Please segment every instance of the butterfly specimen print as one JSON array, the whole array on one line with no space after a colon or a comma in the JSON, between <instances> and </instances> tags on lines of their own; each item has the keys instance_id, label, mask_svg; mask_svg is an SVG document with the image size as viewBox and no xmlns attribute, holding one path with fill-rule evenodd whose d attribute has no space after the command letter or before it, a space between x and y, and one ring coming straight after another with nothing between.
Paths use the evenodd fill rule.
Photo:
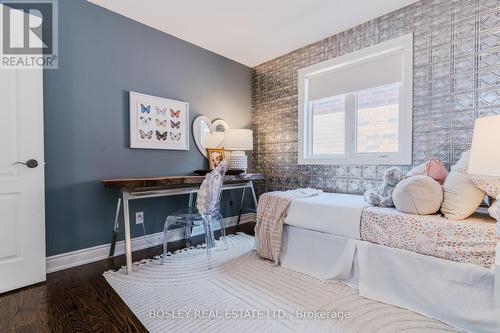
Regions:
<instances>
[{"instance_id":1,"label":"butterfly specimen print","mask_svg":"<svg viewBox=\"0 0 500 333\"><path fill-rule=\"evenodd\" d=\"M152 118L150 117L147 118L145 117L140 116L140 122L146 125L149 125L147 124L151 123Z\"/></svg>"},{"instance_id":2,"label":"butterfly specimen print","mask_svg":"<svg viewBox=\"0 0 500 333\"><path fill-rule=\"evenodd\" d=\"M183 133L179 133L175 134L172 132L170 132L170 136L173 141L179 141L181 137L181 134Z\"/></svg>"},{"instance_id":3,"label":"butterfly specimen print","mask_svg":"<svg viewBox=\"0 0 500 333\"><path fill-rule=\"evenodd\" d=\"M175 111L170 108L170 111L171 117L179 118L180 117L180 113L181 111L179 110Z\"/></svg>"},{"instance_id":4,"label":"butterfly specimen print","mask_svg":"<svg viewBox=\"0 0 500 333\"><path fill-rule=\"evenodd\" d=\"M153 132L152 130L147 132L142 131L144 130L139 130L139 133L141 137L141 139L145 139L150 140L152 137Z\"/></svg>"},{"instance_id":5,"label":"butterfly specimen print","mask_svg":"<svg viewBox=\"0 0 500 333\"><path fill-rule=\"evenodd\" d=\"M157 106L155 106L155 109L157 113L157 115L166 115L168 110L167 108L163 108L163 109Z\"/></svg>"},{"instance_id":6,"label":"butterfly specimen print","mask_svg":"<svg viewBox=\"0 0 500 333\"><path fill-rule=\"evenodd\" d=\"M128 109L129 113L128 130L129 147L133 149L181 150L189 151L191 129L189 103L182 101L130 91L129 96Z\"/></svg>"},{"instance_id":7,"label":"butterfly specimen print","mask_svg":"<svg viewBox=\"0 0 500 333\"><path fill-rule=\"evenodd\" d=\"M179 121L175 122L171 120L170 119L171 128L178 129L180 128L180 124L181 122Z\"/></svg>"},{"instance_id":8,"label":"butterfly specimen print","mask_svg":"<svg viewBox=\"0 0 500 333\"><path fill-rule=\"evenodd\" d=\"M157 127L161 127L165 128L167 125L167 120L164 120L156 119L156 125Z\"/></svg>"},{"instance_id":9,"label":"butterfly specimen print","mask_svg":"<svg viewBox=\"0 0 500 333\"><path fill-rule=\"evenodd\" d=\"M166 140L168 136L168 132L166 131L162 133L160 131L156 131L156 136L158 141L166 141Z\"/></svg>"},{"instance_id":10,"label":"butterfly specimen print","mask_svg":"<svg viewBox=\"0 0 500 333\"><path fill-rule=\"evenodd\" d=\"M141 113L145 113L149 114L151 110L149 109L151 109L151 105L146 106L148 107L144 106L145 105L141 103L140 106L141 104Z\"/></svg>"}]
</instances>

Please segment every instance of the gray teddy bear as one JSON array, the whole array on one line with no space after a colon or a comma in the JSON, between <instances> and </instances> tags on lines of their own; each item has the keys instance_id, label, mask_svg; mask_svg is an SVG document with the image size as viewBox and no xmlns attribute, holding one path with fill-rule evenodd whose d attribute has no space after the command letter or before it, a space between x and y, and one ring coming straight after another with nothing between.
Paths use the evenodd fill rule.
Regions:
<instances>
[{"instance_id":1,"label":"gray teddy bear","mask_svg":"<svg viewBox=\"0 0 500 333\"><path fill-rule=\"evenodd\" d=\"M383 182L381 186L377 191L371 190L367 190L364 194L365 201L372 205L376 206L387 207L393 207L394 205L392 198L392 194L397 184L404 179L404 172L400 168L396 167L391 167L384 172L383 177Z\"/></svg>"}]
</instances>

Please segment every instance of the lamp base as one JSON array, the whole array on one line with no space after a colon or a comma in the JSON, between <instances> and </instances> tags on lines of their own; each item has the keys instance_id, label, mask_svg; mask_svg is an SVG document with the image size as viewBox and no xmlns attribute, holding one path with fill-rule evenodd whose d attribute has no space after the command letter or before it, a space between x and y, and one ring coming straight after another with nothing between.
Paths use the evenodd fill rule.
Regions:
<instances>
[{"instance_id":1,"label":"lamp base","mask_svg":"<svg viewBox=\"0 0 500 333\"><path fill-rule=\"evenodd\" d=\"M229 157L229 169L240 169L245 171L246 173L248 166L248 159L244 151L233 151Z\"/></svg>"}]
</instances>

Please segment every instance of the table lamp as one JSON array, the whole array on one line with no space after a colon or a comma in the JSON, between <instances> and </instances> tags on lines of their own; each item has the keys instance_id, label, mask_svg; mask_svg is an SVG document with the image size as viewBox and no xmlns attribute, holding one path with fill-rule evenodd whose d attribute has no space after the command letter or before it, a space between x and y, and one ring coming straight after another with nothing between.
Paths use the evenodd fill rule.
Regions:
<instances>
[{"instance_id":1,"label":"table lamp","mask_svg":"<svg viewBox=\"0 0 500 333\"><path fill-rule=\"evenodd\" d=\"M240 169L246 172L248 167L247 157L245 154L245 150L253 150L253 134L252 130L246 129L230 129L225 131L224 149L232 152L229 157L229 169Z\"/></svg>"},{"instance_id":2,"label":"table lamp","mask_svg":"<svg viewBox=\"0 0 500 333\"><path fill-rule=\"evenodd\" d=\"M500 141L500 115L482 118L476 120L473 136L470 160L468 173L472 176L472 181L490 196L496 198L495 207L496 205L496 215L497 220L496 227L497 244L496 249L495 272L495 297L497 305L500 306L500 215Z\"/></svg>"},{"instance_id":3,"label":"table lamp","mask_svg":"<svg viewBox=\"0 0 500 333\"><path fill-rule=\"evenodd\" d=\"M204 143L204 147L207 148L222 148L224 144L225 134L224 132L209 132L205 134Z\"/></svg>"}]
</instances>

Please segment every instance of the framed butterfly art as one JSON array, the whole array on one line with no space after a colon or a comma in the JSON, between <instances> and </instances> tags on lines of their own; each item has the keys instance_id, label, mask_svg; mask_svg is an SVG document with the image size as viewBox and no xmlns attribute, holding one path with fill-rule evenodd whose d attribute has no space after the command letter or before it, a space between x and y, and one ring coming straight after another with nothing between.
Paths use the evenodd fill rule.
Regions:
<instances>
[{"instance_id":1,"label":"framed butterfly art","mask_svg":"<svg viewBox=\"0 0 500 333\"><path fill-rule=\"evenodd\" d=\"M189 150L189 139L190 135L189 116L189 104L185 102L154 96L139 93L130 91L129 96L130 128L130 147L144 149L183 150Z\"/></svg>"}]
</instances>

